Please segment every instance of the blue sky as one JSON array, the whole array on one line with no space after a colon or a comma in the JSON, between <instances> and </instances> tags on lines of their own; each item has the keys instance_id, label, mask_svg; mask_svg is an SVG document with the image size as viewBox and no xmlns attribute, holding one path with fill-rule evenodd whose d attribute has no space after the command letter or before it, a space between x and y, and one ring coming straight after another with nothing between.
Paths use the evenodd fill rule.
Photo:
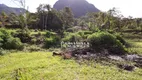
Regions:
<instances>
[{"instance_id":1,"label":"blue sky","mask_svg":"<svg viewBox=\"0 0 142 80\"><path fill-rule=\"evenodd\" d=\"M88 2L94 4L96 7L102 11L107 11L112 8L115 7L122 12L120 13L126 17L130 16L135 17L142 17L142 8L141 10L142 6L142 0L87 0ZM30 8L28 9L32 12L35 12L37 7L40 6L38 5L42 3L46 4L50 4L52 7L53 5L57 0L26 0L26 5ZM19 7L18 4L19 3L14 3L13 0L1 0L0 3L1 4L6 4L7 6L14 7Z\"/></svg>"}]
</instances>

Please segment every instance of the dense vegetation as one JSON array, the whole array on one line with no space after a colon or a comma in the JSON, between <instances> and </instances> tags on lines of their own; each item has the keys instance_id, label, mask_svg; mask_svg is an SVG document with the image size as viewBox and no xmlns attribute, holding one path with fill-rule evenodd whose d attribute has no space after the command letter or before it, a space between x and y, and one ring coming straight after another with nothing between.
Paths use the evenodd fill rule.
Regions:
<instances>
[{"instance_id":1,"label":"dense vegetation","mask_svg":"<svg viewBox=\"0 0 142 80\"><path fill-rule=\"evenodd\" d=\"M119 54L124 52L125 50L126 43L124 39L117 34L119 33L123 33L123 31L128 31L132 30L138 32L139 28L140 24L140 20L138 21L137 19L137 25L133 25L137 27L135 28L128 27L130 23L126 23L131 21L131 25L136 23L132 20L134 19L125 18L119 17L120 14L117 14L117 12L115 8L105 13L106 12L93 13L89 13L82 17L78 18L74 18L71 10L69 7L65 7L64 9L60 11L56 11L56 10L51 8L50 5L46 5L42 4L37 8L37 13L33 13L25 12L25 14L17 15L13 13L9 15L8 15L3 12L1 14L1 27L4 28L17 29L16 31L12 32L7 32L7 33L14 38L12 40L8 40L8 43L17 44L23 45L22 44L22 43L36 45L43 45L39 47L50 48L54 47L59 48L60 46L61 41L68 41L72 42L83 41L89 41L91 44L93 49L94 47L92 46L96 46L101 49L103 48L108 49L108 47L113 50L109 51L113 53L117 52ZM36 34L30 34L32 28ZM10 46L14 49L16 49L20 47ZM44 31L45 33L46 34L41 34L40 31ZM11 49L9 48L1 47L4 49ZM124 19L128 22L123 23L124 21L123 22ZM11 43L14 42L14 41L19 43Z\"/></svg>"},{"instance_id":2,"label":"dense vegetation","mask_svg":"<svg viewBox=\"0 0 142 80\"><path fill-rule=\"evenodd\" d=\"M125 51L123 46L123 42L122 44L121 41L116 38L117 37L109 33L103 32L98 32L96 33L95 33L89 36L88 39L91 45L91 48L93 48L97 50L107 49L110 53L115 54L123 54ZM121 37L120 38L121 40Z\"/></svg>"}]
</instances>

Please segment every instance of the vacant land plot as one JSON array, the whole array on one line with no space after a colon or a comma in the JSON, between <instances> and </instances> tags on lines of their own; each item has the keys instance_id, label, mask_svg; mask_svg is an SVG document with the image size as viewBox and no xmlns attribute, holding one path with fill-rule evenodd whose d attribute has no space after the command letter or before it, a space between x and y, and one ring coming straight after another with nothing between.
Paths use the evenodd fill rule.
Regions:
<instances>
[{"instance_id":1,"label":"vacant land plot","mask_svg":"<svg viewBox=\"0 0 142 80\"><path fill-rule=\"evenodd\" d=\"M53 57L51 52L34 52L30 53L18 52L17 53L13 53L2 56L0 56L0 80L141 80L142 78L142 69L136 68L135 71L130 72L128 71L118 69L116 66L107 66L96 63L93 63L89 65L85 64L79 64L74 60L65 60L57 56L58 57Z\"/></svg>"}]
</instances>

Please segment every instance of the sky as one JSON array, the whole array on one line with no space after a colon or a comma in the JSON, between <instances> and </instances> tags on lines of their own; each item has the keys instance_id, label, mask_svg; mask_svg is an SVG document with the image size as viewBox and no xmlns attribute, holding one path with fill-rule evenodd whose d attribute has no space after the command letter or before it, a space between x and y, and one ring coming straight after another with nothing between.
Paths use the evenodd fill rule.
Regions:
<instances>
[{"instance_id":1,"label":"sky","mask_svg":"<svg viewBox=\"0 0 142 80\"><path fill-rule=\"evenodd\" d=\"M142 6L142 0L87 0L88 2L94 4L96 8L97 8L102 11L106 11L105 12L114 7L121 12L121 14L125 17L127 17L132 16L133 18L137 17L141 18L142 16L142 8L141 10ZM26 6L30 7L29 8L28 10L31 12L36 12L36 8L40 5L39 4L45 3L43 4L50 4L52 7L57 0L26 0ZM0 4L5 4L10 7L19 7L18 3L12 2L15 0L0 0Z\"/></svg>"}]
</instances>

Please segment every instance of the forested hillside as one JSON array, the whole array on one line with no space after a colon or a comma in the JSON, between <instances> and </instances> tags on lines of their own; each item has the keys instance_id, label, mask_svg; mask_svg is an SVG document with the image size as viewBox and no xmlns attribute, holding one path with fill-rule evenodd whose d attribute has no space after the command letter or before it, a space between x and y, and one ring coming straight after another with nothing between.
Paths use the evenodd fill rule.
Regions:
<instances>
[{"instance_id":1,"label":"forested hillside","mask_svg":"<svg viewBox=\"0 0 142 80\"><path fill-rule=\"evenodd\" d=\"M22 8L18 8L8 7L8 6L4 4L0 4L0 13L3 12L5 12L7 14L14 13L18 15L25 12L26 10Z\"/></svg>"}]
</instances>

